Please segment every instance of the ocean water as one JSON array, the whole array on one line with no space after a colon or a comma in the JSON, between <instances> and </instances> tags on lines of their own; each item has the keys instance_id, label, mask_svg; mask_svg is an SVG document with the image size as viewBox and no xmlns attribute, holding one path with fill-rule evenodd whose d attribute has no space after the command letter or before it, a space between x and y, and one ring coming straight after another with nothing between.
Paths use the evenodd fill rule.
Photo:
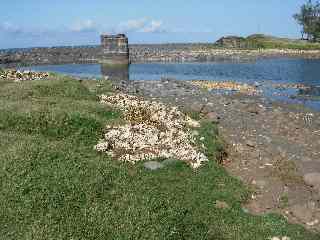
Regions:
<instances>
[{"instance_id":1,"label":"ocean water","mask_svg":"<svg viewBox=\"0 0 320 240\"><path fill-rule=\"evenodd\" d=\"M107 66L96 64L71 64L59 65L33 66L21 69L28 69L36 71L48 71L82 77L95 78L99 78L103 76L107 76L111 79L138 80L158 80L162 78L171 78L179 80L201 80L232 81L253 84L262 89L265 96L273 100L278 100L287 102L300 103L317 110L320 110L320 60L309 59L285 58L276 58L274 59L262 59L250 62L219 62L197 63L150 63L132 64L127 68L111 68ZM279 84L302 84L311 88L307 90L273 87Z\"/></svg>"}]
</instances>

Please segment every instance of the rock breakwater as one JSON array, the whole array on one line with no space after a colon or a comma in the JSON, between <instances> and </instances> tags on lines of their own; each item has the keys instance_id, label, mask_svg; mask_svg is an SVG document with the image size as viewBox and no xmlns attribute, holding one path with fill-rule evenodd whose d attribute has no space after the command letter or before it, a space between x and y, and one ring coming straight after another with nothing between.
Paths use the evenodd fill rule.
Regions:
<instances>
[{"instance_id":1,"label":"rock breakwater","mask_svg":"<svg viewBox=\"0 0 320 240\"><path fill-rule=\"evenodd\" d=\"M230 61L246 61L255 60L258 58L285 57L314 58L320 59L320 50L306 50L284 49L256 49L252 50L242 49L235 49L219 48L212 44L166 44L162 45L133 45L129 46L130 58L130 63L155 62L195 62L232 60ZM65 64L72 63L98 63L101 56L102 50L100 46L86 46L82 47L64 47L42 48L19 49L11 50L0 50L0 64L23 65Z\"/></svg>"}]
</instances>

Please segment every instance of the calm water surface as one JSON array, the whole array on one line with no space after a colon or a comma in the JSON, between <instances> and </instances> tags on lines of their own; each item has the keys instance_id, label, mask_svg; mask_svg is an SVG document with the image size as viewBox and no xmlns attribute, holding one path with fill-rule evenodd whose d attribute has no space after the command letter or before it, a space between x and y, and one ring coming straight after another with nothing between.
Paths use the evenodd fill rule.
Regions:
<instances>
[{"instance_id":1,"label":"calm water surface","mask_svg":"<svg viewBox=\"0 0 320 240\"><path fill-rule=\"evenodd\" d=\"M97 64L77 64L55 65L28 67L23 69L31 69L37 71L48 71L84 77L100 77L103 75L107 75L115 79L119 78L123 79L127 78L131 80L158 80L164 77L174 78L180 80L211 80L234 81L259 85L264 92L265 96L272 99L290 102L301 103L309 107L320 110L320 60L296 59L289 59L279 58L277 59L264 59L252 62L221 62L199 63L158 63L134 64L130 65L129 69L112 69L108 67ZM293 89L275 89L272 84L277 84L280 83L297 83L313 87L308 91L300 91Z\"/></svg>"}]
</instances>

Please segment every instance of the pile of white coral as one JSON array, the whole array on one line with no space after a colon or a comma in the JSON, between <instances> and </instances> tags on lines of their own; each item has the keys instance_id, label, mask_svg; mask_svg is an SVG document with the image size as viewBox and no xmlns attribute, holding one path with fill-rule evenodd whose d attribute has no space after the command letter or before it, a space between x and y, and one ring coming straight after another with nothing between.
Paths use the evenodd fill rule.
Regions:
<instances>
[{"instance_id":1,"label":"pile of white coral","mask_svg":"<svg viewBox=\"0 0 320 240\"><path fill-rule=\"evenodd\" d=\"M13 69L3 69L5 70L0 69L0 80L11 80L17 82L23 81L38 80L42 80L46 79L51 75L47 72L41 72L25 71L21 71Z\"/></svg>"},{"instance_id":2,"label":"pile of white coral","mask_svg":"<svg viewBox=\"0 0 320 240\"><path fill-rule=\"evenodd\" d=\"M194 168L198 168L204 162L208 161L207 157L202 153L197 150L194 137L190 128L195 128L201 126L198 122L192 119L181 112L175 107L169 107L161 103L152 101L148 101L138 97L124 94L118 94L111 96L101 96L101 102L121 109L128 124L121 126L106 126L106 133L104 137L95 147L96 150L107 153L113 157L123 161L135 163L142 160L148 160L156 158L174 158L188 163Z\"/></svg>"}]
</instances>

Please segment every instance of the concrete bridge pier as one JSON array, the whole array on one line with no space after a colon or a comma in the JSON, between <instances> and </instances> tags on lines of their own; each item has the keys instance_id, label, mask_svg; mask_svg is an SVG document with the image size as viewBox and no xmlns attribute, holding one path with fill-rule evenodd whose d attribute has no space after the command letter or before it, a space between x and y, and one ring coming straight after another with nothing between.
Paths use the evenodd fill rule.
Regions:
<instances>
[{"instance_id":1,"label":"concrete bridge pier","mask_svg":"<svg viewBox=\"0 0 320 240\"><path fill-rule=\"evenodd\" d=\"M99 61L101 64L110 65L129 65L129 52L128 39L125 34L120 34L116 35L101 35L101 46L102 50L101 55Z\"/></svg>"}]
</instances>

